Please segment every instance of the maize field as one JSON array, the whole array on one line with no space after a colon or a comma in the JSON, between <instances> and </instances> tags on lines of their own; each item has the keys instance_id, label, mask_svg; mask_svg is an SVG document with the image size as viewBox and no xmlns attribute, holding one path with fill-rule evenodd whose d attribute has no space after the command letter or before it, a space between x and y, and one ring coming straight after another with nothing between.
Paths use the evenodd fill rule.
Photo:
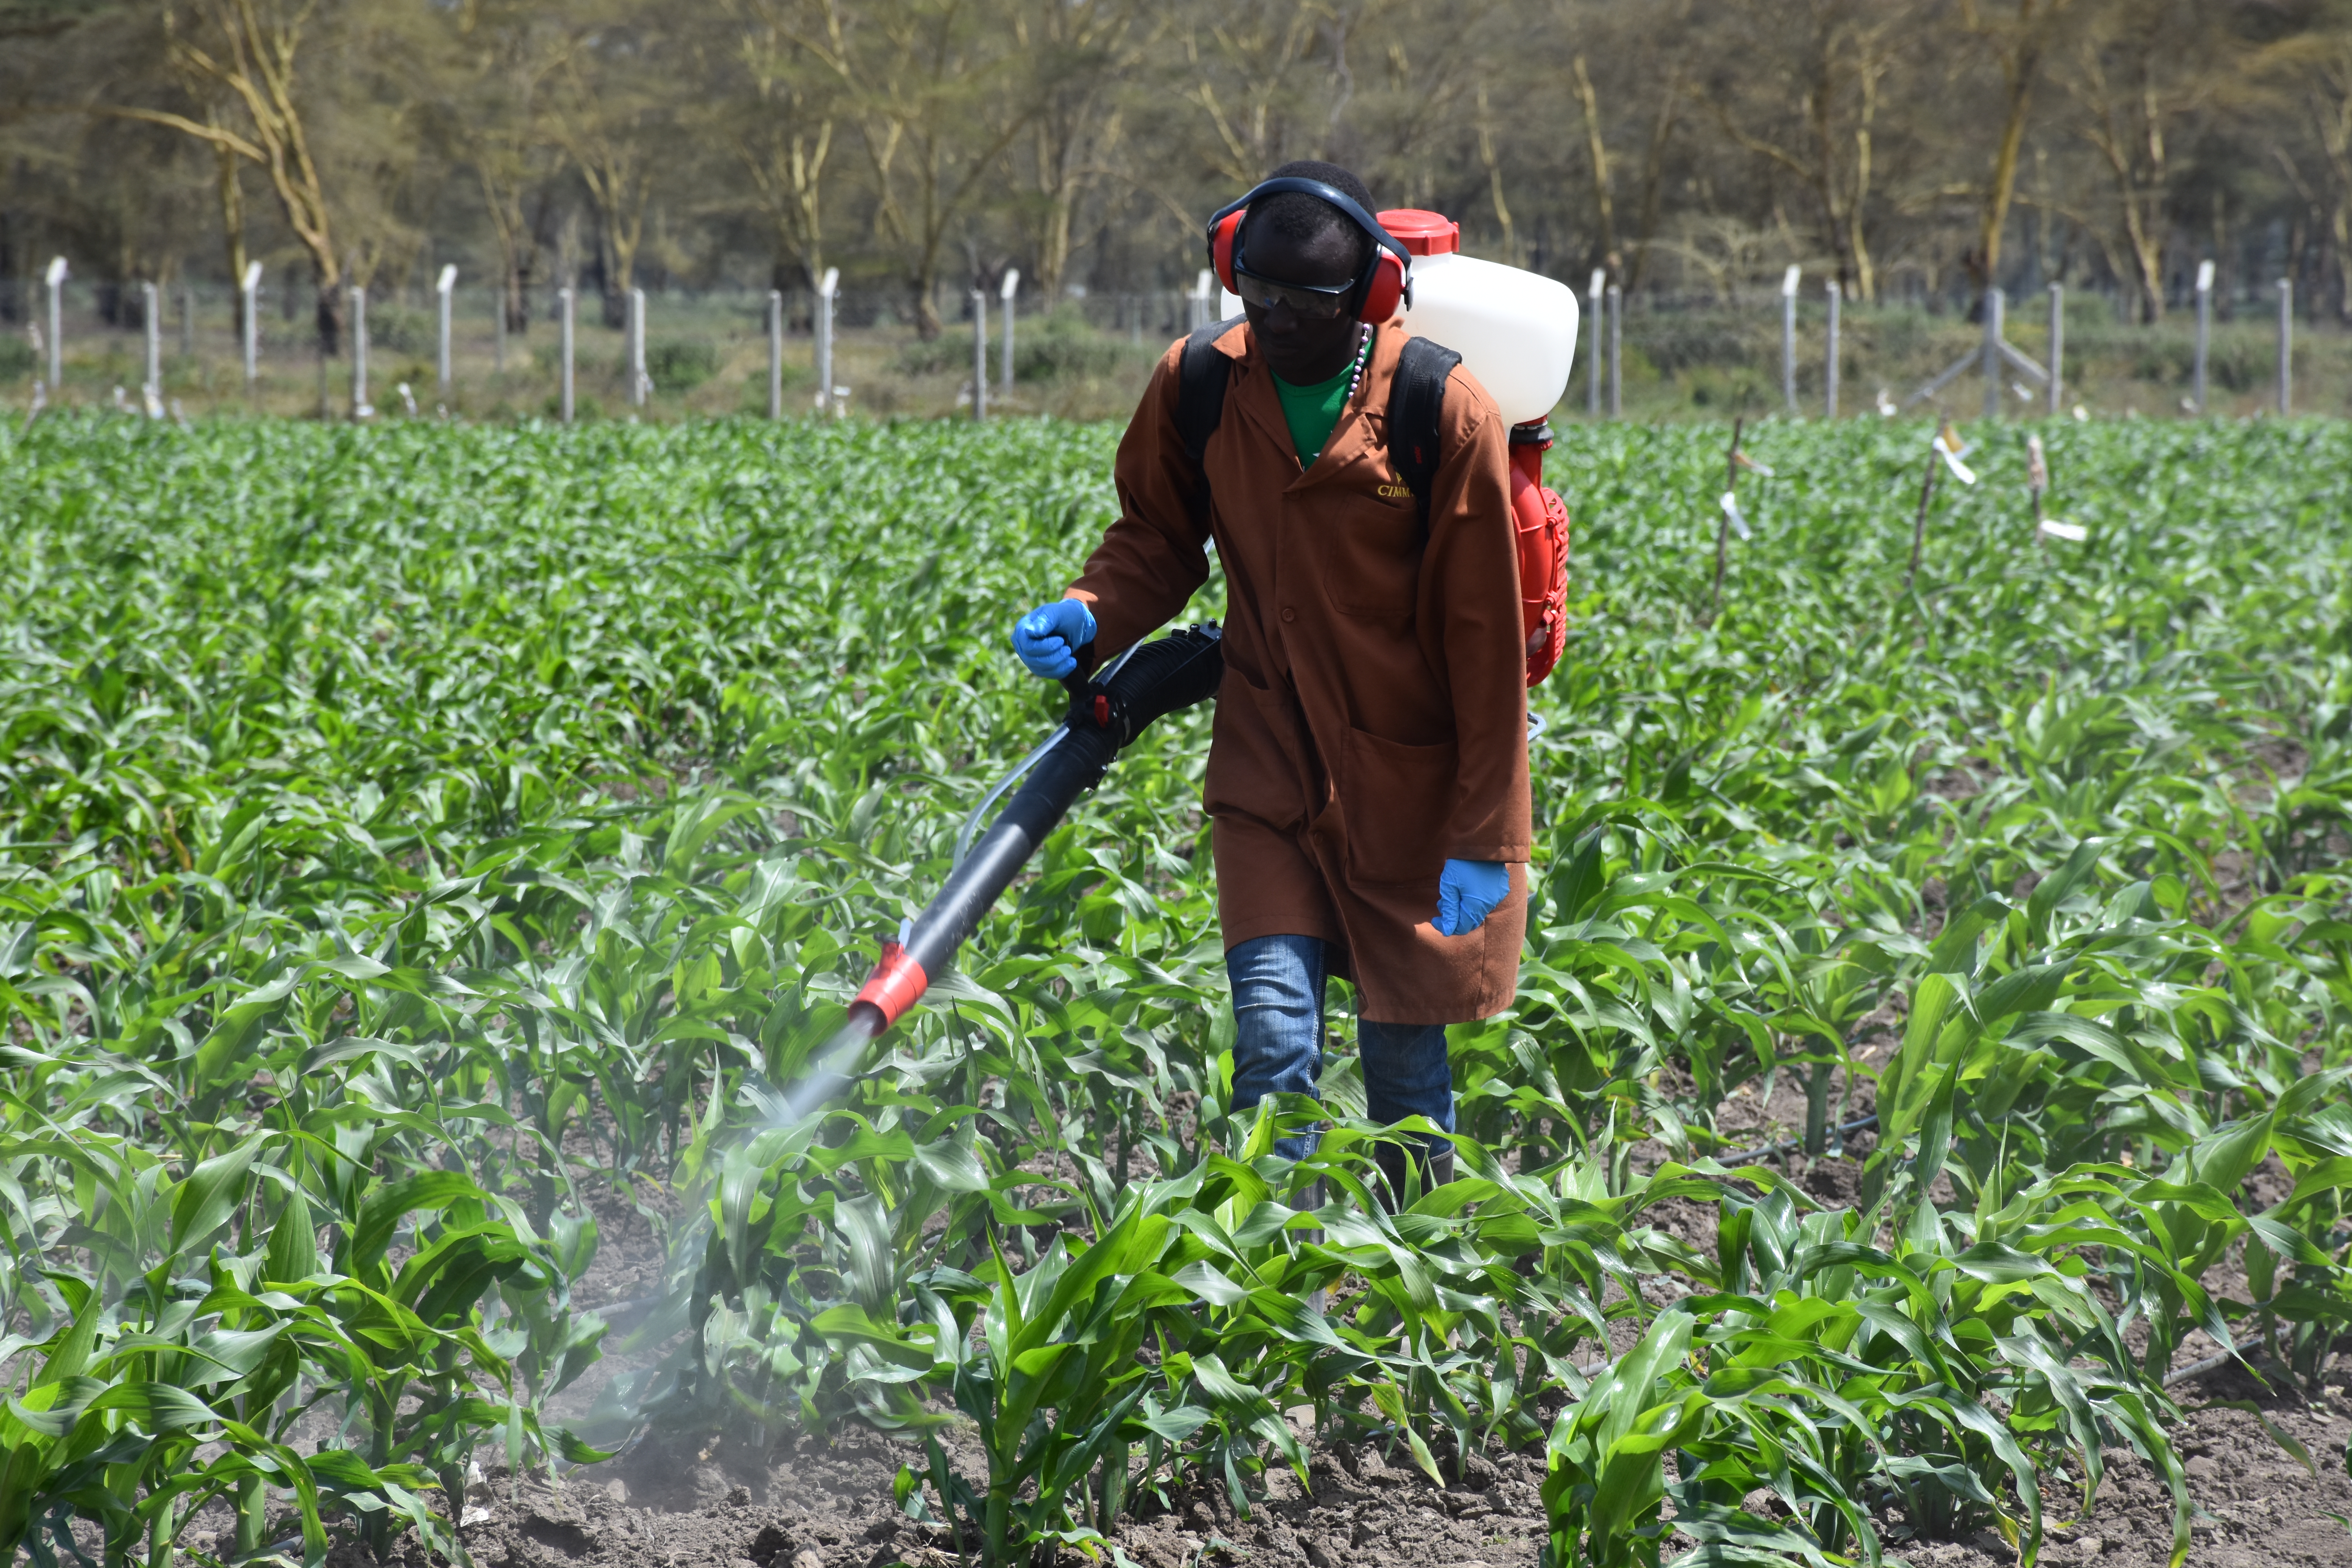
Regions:
<instances>
[{"instance_id":1,"label":"maize field","mask_svg":"<svg viewBox=\"0 0 2352 1568\"><path fill-rule=\"evenodd\" d=\"M1231 1110L1232 1037L1200 791L1208 710L1157 725L1075 811L919 1009L831 1084L812 1072L879 946L940 884L963 818L1063 708L1004 646L1012 616L1061 588L1111 517L1115 426L1055 423L360 427L68 416L0 430L0 1055L1 1548L38 1563L656 1561L691 1527L759 1566L1383 1561L1374 1497L1409 1497L1470 1545L1415 1561L1586 1565L2073 1562L2094 1533L2177 1565L2198 1542L2258 1541L2268 1563L2352 1552L2336 1337L2352 1317L2352 429L2331 423L2048 425L2049 508L2084 537L2036 532L2023 426L1976 428L1969 486L1908 422L1752 426L1717 589L1726 429L1574 429L1548 467L1576 518L1569 648L1534 703L1535 906L1514 1010L1452 1031L1459 1179L1384 1211L1342 995L1322 1096ZM719 1456L756 1479L797 1456L859 1455L872 1483L825 1527L792 1491L646 1510L610 1504ZM2292 1530L2198 1489L2214 1434L2299 1479ZM1294 1166L1272 1141L1321 1121L1319 1152Z\"/></svg>"}]
</instances>

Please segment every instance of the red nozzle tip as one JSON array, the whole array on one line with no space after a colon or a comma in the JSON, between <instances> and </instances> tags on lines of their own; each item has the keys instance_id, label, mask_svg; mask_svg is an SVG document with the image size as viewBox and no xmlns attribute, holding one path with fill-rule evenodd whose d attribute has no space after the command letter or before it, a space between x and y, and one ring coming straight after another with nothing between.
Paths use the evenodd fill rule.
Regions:
<instances>
[{"instance_id":1,"label":"red nozzle tip","mask_svg":"<svg viewBox=\"0 0 2352 1568\"><path fill-rule=\"evenodd\" d=\"M913 1005L928 987L928 976L920 964L911 958L898 942L885 942L878 963L855 999L852 1007L862 1004L880 1014L883 1030L887 1028Z\"/></svg>"}]
</instances>

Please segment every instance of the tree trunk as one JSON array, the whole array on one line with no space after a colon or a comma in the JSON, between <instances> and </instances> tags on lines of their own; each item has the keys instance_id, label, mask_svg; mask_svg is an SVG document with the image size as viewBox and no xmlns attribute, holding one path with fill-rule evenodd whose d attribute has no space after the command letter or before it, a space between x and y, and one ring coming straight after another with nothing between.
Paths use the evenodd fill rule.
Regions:
<instances>
[{"instance_id":1,"label":"tree trunk","mask_svg":"<svg viewBox=\"0 0 2352 1568\"><path fill-rule=\"evenodd\" d=\"M1675 121L1675 110L1681 96L1680 67L1674 67L1664 86L1644 162L1643 190L1633 262L1626 287L1628 292L1636 291L1643 285L1658 222L1663 183L1664 156Z\"/></svg>"},{"instance_id":2,"label":"tree trunk","mask_svg":"<svg viewBox=\"0 0 2352 1568\"><path fill-rule=\"evenodd\" d=\"M315 317L319 352L323 358L336 358L341 351L344 319L340 279L314 267L317 294Z\"/></svg>"},{"instance_id":3,"label":"tree trunk","mask_svg":"<svg viewBox=\"0 0 2352 1568\"><path fill-rule=\"evenodd\" d=\"M1594 201L1601 231L1600 263L1615 272L1620 270L1621 260L1614 220L1612 184L1596 91L1590 79L1584 57L1580 54L1572 61L1572 75L1585 122ZM1482 121L1482 144L1487 135Z\"/></svg>"},{"instance_id":4,"label":"tree trunk","mask_svg":"<svg viewBox=\"0 0 2352 1568\"><path fill-rule=\"evenodd\" d=\"M237 153L217 141L212 144L215 161L226 256L236 302L235 308L237 331L241 337L246 328L244 279L248 264Z\"/></svg>"}]
</instances>

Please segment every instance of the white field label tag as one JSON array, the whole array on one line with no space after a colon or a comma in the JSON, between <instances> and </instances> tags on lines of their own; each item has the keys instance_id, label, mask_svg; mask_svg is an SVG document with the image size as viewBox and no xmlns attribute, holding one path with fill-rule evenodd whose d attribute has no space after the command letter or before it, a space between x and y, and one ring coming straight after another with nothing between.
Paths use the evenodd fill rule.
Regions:
<instances>
[{"instance_id":1,"label":"white field label tag","mask_svg":"<svg viewBox=\"0 0 2352 1568\"><path fill-rule=\"evenodd\" d=\"M1953 477L1965 485L1973 486L1977 481L1977 475L1960 460L1962 453L1969 449L1964 445L1957 449L1948 442L1948 433L1939 431L1932 444L1934 451L1940 455Z\"/></svg>"},{"instance_id":2,"label":"white field label tag","mask_svg":"<svg viewBox=\"0 0 2352 1568\"><path fill-rule=\"evenodd\" d=\"M2086 540L2087 532L2084 527L2057 519L2047 519L2039 523L2039 532L2047 537L2064 541L2079 542Z\"/></svg>"},{"instance_id":3,"label":"white field label tag","mask_svg":"<svg viewBox=\"0 0 2352 1568\"><path fill-rule=\"evenodd\" d=\"M1721 496L1720 506L1731 528L1742 542L1750 541L1753 536L1750 529L1741 513L1734 492L1727 491Z\"/></svg>"}]
</instances>

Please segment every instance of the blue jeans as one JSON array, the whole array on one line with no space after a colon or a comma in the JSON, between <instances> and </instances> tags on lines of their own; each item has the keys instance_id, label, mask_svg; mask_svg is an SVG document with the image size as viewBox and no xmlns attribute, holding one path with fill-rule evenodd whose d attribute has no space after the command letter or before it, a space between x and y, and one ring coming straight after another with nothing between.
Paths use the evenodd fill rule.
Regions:
<instances>
[{"instance_id":1,"label":"blue jeans","mask_svg":"<svg viewBox=\"0 0 2352 1568\"><path fill-rule=\"evenodd\" d=\"M1321 1065L1326 969L1325 944L1318 938L1276 934L1238 943L1225 955L1238 1034L1234 1053L1234 1111L1253 1108L1269 1092L1316 1095ZM1418 1114L1449 1132L1455 1126L1444 1026L1360 1022L1359 1046L1370 1120L1385 1125ZM1313 1152L1318 1135L1312 1133L1278 1138L1275 1149L1286 1159L1297 1160ZM1433 1152L1450 1145L1429 1140Z\"/></svg>"}]
</instances>

